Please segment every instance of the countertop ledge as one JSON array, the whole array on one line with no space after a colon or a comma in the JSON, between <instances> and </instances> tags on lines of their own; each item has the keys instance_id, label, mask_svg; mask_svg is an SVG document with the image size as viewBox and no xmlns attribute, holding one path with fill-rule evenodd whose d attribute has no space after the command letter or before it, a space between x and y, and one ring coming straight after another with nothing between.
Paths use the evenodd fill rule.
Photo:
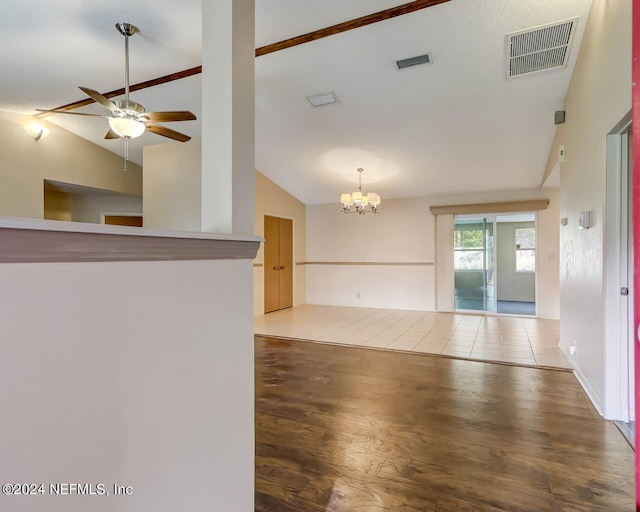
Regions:
<instances>
[{"instance_id":1,"label":"countertop ledge","mask_svg":"<svg viewBox=\"0 0 640 512\"><path fill-rule=\"evenodd\" d=\"M32 219L0 217L0 263L56 262L143 261L235 259L254 259L262 238L257 236L178 231L169 231L120 226Z\"/></svg>"}]
</instances>

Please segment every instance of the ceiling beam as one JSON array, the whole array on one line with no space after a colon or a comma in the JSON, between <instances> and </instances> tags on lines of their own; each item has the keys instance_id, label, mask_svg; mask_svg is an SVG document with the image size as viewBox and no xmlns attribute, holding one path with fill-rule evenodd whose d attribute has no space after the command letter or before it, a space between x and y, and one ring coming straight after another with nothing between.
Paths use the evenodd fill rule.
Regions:
<instances>
[{"instance_id":1,"label":"ceiling beam","mask_svg":"<svg viewBox=\"0 0 640 512\"><path fill-rule=\"evenodd\" d=\"M130 92L136 91L163 84L202 73L202 65L192 68L142 82L130 86ZM71 110L85 106L96 102L91 98L87 98L55 108L55 110ZM106 98L110 98L122 95L125 93L124 87L116 90L110 91L103 94ZM49 115L54 115L51 113L44 112L33 116L39 118L45 117Z\"/></svg>"},{"instance_id":2,"label":"ceiling beam","mask_svg":"<svg viewBox=\"0 0 640 512\"><path fill-rule=\"evenodd\" d=\"M419 0L414 1L381 11L311 32L275 43L264 46L256 49L256 57L262 56L271 53L348 31L420 10L450 1L451 0Z\"/></svg>"},{"instance_id":3,"label":"ceiling beam","mask_svg":"<svg viewBox=\"0 0 640 512\"><path fill-rule=\"evenodd\" d=\"M348 21L258 48L255 51L255 56L258 57L299 45L386 20L450 1L451 0L417 0ZM202 65L167 75L129 86L131 92L148 88L202 73ZM95 102L91 97L74 102L56 108L53 110L71 110L85 106ZM107 99L125 94L124 88L102 93ZM39 119L54 114L44 112L34 115Z\"/></svg>"}]
</instances>

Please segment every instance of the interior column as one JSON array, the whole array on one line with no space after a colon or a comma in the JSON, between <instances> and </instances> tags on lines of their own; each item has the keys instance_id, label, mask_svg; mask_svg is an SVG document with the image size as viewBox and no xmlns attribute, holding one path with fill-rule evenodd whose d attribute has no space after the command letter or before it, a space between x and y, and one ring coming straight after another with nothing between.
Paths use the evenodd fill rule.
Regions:
<instances>
[{"instance_id":1,"label":"interior column","mask_svg":"<svg viewBox=\"0 0 640 512\"><path fill-rule=\"evenodd\" d=\"M254 230L253 208L254 148L254 115L255 5L254 0L209 0L202 3L202 144L201 230L207 232L245 234L252 234Z\"/></svg>"}]
</instances>

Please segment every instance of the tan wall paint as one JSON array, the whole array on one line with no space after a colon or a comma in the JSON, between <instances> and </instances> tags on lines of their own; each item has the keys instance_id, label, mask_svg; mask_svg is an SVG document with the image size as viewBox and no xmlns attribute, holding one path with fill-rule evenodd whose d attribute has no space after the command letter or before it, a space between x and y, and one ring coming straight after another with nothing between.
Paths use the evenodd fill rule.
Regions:
<instances>
[{"instance_id":1,"label":"tan wall paint","mask_svg":"<svg viewBox=\"0 0 640 512\"><path fill-rule=\"evenodd\" d=\"M191 141L184 143L168 142L145 147L143 151L144 174L143 209L144 224L147 228L164 230L201 231L202 225L202 138L194 137Z\"/></svg>"},{"instance_id":2,"label":"tan wall paint","mask_svg":"<svg viewBox=\"0 0 640 512\"><path fill-rule=\"evenodd\" d=\"M72 217L70 203L71 203L69 194L59 190L44 186L44 219L50 220L71 221Z\"/></svg>"},{"instance_id":3,"label":"tan wall paint","mask_svg":"<svg viewBox=\"0 0 640 512\"><path fill-rule=\"evenodd\" d=\"M568 356L576 367L576 372L597 408L602 410L605 393L605 354L604 242L604 227L606 179L606 135L631 108L631 32L632 0L594 0L587 27L565 101L566 123L558 127L547 166L548 171L556 165L559 145L565 145L566 161L560 163L560 216L568 218L568 225L560 229L560 256L561 346L568 354L568 348L575 339L577 348L575 357ZM578 230L578 218L581 211L590 211L593 226L587 230Z\"/></svg>"},{"instance_id":4,"label":"tan wall paint","mask_svg":"<svg viewBox=\"0 0 640 512\"><path fill-rule=\"evenodd\" d=\"M110 194L72 194L70 200L71 220L75 222L103 223L102 214L107 213L135 214L142 215L142 197Z\"/></svg>"},{"instance_id":5,"label":"tan wall paint","mask_svg":"<svg viewBox=\"0 0 640 512\"><path fill-rule=\"evenodd\" d=\"M256 170L255 175L255 235L264 236L264 215L293 219L294 262L306 262L306 212L305 205ZM253 263L260 266L254 266L254 315L260 315L264 313L264 250L262 245ZM306 303L306 278L304 265L295 265L294 274L294 307Z\"/></svg>"},{"instance_id":6,"label":"tan wall paint","mask_svg":"<svg viewBox=\"0 0 640 512\"><path fill-rule=\"evenodd\" d=\"M63 129L44 120L40 122L50 130L49 136L37 142L26 133L23 127L34 118L29 116L5 112L0 112L0 202L0 216L44 218L44 200L43 183L45 179L138 195L142 194L142 171L140 166L129 162L126 174L123 170L123 160L118 156Z\"/></svg>"}]
</instances>

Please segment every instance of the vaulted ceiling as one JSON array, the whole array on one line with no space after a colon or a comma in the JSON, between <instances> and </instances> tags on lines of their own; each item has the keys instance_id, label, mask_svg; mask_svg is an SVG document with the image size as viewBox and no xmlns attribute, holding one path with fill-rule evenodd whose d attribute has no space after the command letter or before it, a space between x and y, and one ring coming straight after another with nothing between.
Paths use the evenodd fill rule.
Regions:
<instances>
[{"instance_id":1,"label":"vaulted ceiling","mask_svg":"<svg viewBox=\"0 0 640 512\"><path fill-rule=\"evenodd\" d=\"M553 113L562 108L592 0L451 0L444 3L256 58L256 168L306 204L331 202L357 182L356 167L364 167L364 189L375 189L384 198L434 195L470 191L530 188L540 186L555 130ZM131 83L138 83L201 65L201 5L199 0L111 0L95 2L76 0L33 0L13 3L0 16L0 110L34 113L34 108L53 108L85 98L78 85L105 92L121 88L124 82L124 44L113 24L126 20L141 29L131 40ZM256 0L256 48L407 3L387 0ZM567 66L506 79L506 34L579 17ZM201 80L199 74L132 93L132 98L152 110L191 110L200 117ZM58 115L47 119L114 152L123 154L122 140L103 140L107 127L104 119ZM142 146L168 140L148 132L131 144L131 159L142 164ZM398 71L394 61L429 53L433 63ZM334 91L339 103L312 108L306 97ZM200 134L199 120L167 125L194 137ZM98 105L88 105L76 111L104 113Z\"/></svg>"}]
</instances>

